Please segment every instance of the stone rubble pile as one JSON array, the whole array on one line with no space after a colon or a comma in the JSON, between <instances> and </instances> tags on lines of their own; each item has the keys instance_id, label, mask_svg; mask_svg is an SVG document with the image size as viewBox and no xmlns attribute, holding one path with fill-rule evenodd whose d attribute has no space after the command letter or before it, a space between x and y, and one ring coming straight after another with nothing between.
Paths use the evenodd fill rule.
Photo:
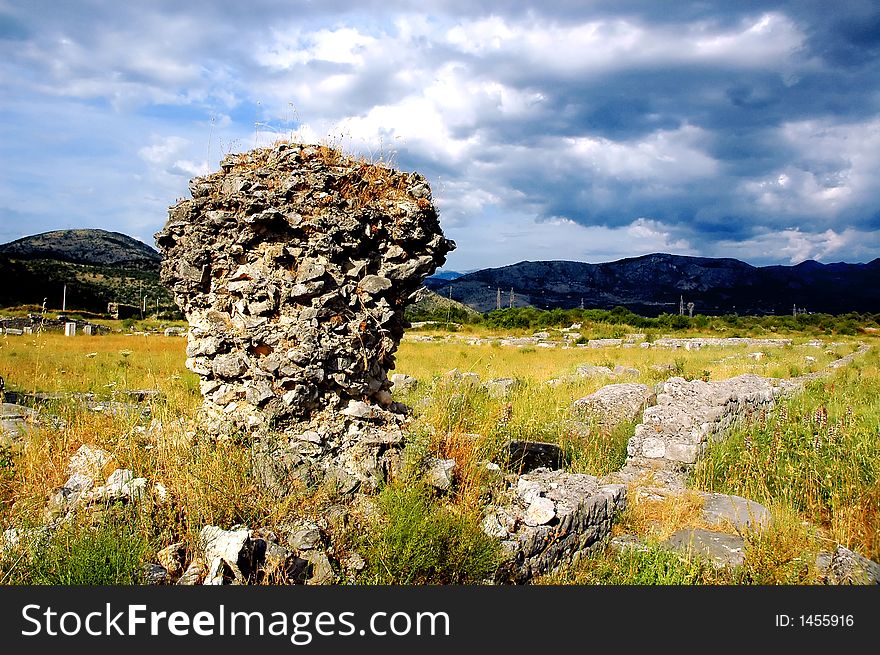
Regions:
<instances>
[{"instance_id":1,"label":"stone rubble pile","mask_svg":"<svg viewBox=\"0 0 880 655\"><path fill-rule=\"evenodd\" d=\"M388 469L388 462L362 466L361 457L348 457L351 448L371 442L366 460L382 459L391 442L380 434L386 426L399 426L405 409L392 402L388 374L405 327L404 310L426 277L443 264L454 243L444 238L425 177L351 159L325 146L282 144L224 158L220 171L190 181L191 198L170 207L168 223L155 237L164 256L161 277L189 322L187 366L200 376L206 428L217 434L282 432L292 437L285 456L323 467L331 463L363 481L372 481L377 469Z\"/></svg>"}]
</instances>

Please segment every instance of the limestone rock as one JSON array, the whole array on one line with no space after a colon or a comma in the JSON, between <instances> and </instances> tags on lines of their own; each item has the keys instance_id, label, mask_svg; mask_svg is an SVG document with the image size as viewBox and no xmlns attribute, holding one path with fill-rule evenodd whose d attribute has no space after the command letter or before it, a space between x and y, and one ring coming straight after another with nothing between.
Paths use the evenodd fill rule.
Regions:
<instances>
[{"instance_id":1,"label":"limestone rock","mask_svg":"<svg viewBox=\"0 0 880 655\"><path fill-rule=\"evenodd\" d=\"M609 368L605 366L600 366L584 364L578 366L575 371L577 376L590 378L597 377L614 377L614 372Z\"/></svg>"},{"instance_id":2,"label":"limestone rock","mask_svg":"<svg viewBox=\"0 0 880 655\"><path fill-rule=\"evenodd\" d=\"M827 570L825 580L827 584L838 585L880 585L880 564L842 546L838 545L831 557Z\"/></svg>"},{"instance_id":3,"label":"limestone rock","mask_svg":"<svg viewBox=\"0 0 880 655\"><path fill-rule=\"evenodd\" d=\"M110 461L112 455L99 447L83 443L70 460L67 467L67 471L70 476L80 475L94 482L101 477L104 466Z\"/></svg>"},{"instance_id":4,"label":"limestone rock","mask_svg":"<svg viewBox=\"0 0 880 655\"><path fill-rule=\"evenodd\" d=\"M518 381L513 378L495 378L488 380L485 384L486 390L491 397L504 399L509 397L514 389L518 386Z\"/></svg>"},{"instance_id":5,"label":"limestone rock","mask_svg":"<svg viewBox=\"0 0 880 655\"><path fill-rule=\"evenodd\" d=\"M161 565L153 563L146 563L143 568L144 582L149 585L160 585L167 584L170 580L169 572Z\"/></svg>"},{"instance_id":6,"label":"limestone rock","mask_svg":"<svg viewBox=\"0 0 880 655\"><path fill-rule=\"evenodd\" d=\"M176 584L182 586L192 586L201 584L205 578L207 573L207 568L203 560L199 559L196 559L188 566L182 575L178 580Z\"/></svg>"},{"instance_id":7,"label":"limestone rock","mask_svg":"<svg viewBox=\"0 0 880 655\"><path fill-rule=\"evenodd\" d=\"M432 458L428 464L428 470L426 475L426 479L429 484L440 491L448 491L453 486L456 463L455 459L444 459Z\"/></svg>"},{"instance_id":8,"label":"limestone rock","mask_svg":"<svg viewBox=\"0 0 880 655\"><path fill-rule=\"evenodd\" d=\"M666 542L672 549L685 554L703 556L719 567L736 567L741 565L745 562L744 549L744 539L739 536L696 528L698 529L683 529L673 534Z\"/></svg>"},{"instance_id":9,"label":"limestone rock","mask_svg":"<svg viewBox=\"0 0 880 655\"><path fill-rule=\"evenodd\" d=\"M392 384L391 388L392 392L407 392L415 389L418 384L418 380L411 376L404 374L396 373L390 376L390 380Z\"/></svg>"},{"instance_id":10,"label":"limestone rock","mask_svg":"<svg viewBox=\"0 0 880 655\"><path fill-rule=\"evenodd\" d=\"M482 523L483 532L500 539L507 556L495 575L496 582L523 582L537 575L551 571L564 564L569 564L598 546L610 533L613 516L626 505L626 487L622 485L605 485L593 476L556 471L541 468L519 477L502 496L509 502L488 508Z\"/></svg>"},{"instance_id":11,"label":"limestone rock","mask_svg":"<svg viewBox=\"0 0 880 655\"><path fill-rule=\"evenodd\" d=\"M702 520L711 525L729 525L739 532L764 529L770 526L772 522L772 517L770 511L759 503L738 496L718 493L698 492L703 499Z\"/></svg>"},{"instance_id":12,"label":"limestone rock","mask_svg":"<svg viewBox=\"0 0 880 655\"><path fill-rule=\"evenodd\" d=\"M635 383L620 383L605 386L593 393L574 402L572 407L576 414L593 417L601 424L610 426L623 421L633 421L637 419L645 408L656 401L656 396L647 385Z\"/></svg>"},{"instance_id":13,"label":"limestone rock","mask_svg":"<svg viewBox=\"0 0 880 655\"><path fill-rule=\"evenodd\" d=\"M175 577L182 575L183 571L183 564L185 560L186 550L184 542L176 542L158 551L156 556L159 564L167 571L170 576Z\"/></svg>"},{"instance_id":14,"label":"limestone rock","mask_svg":"<svg viewBox=\"0 0 880 655\"><path fill-rule=\"evenodd\" d=\"M224 584L227 570L231 572L235 582L243 583L250 570L249 561L251 554L251 531L247 529L231 530L227 531L215 526L208 525L201 530L199 539L209 566L207 577L204 583L211 585Z\"/></svg>"},{"instance_id":15,"label":"limestone rock","mask_svg":"<svg viewBox=\"0 0 880 655\"><path fill-rule=\"evenodd\" d=\"M141 500L146 492L147 479L141 477L135 478L131 470L125 469L115 469L103 486L95 488L90 495L90 499L100 501L127 500Z\"/></svg>"}]
</instances>

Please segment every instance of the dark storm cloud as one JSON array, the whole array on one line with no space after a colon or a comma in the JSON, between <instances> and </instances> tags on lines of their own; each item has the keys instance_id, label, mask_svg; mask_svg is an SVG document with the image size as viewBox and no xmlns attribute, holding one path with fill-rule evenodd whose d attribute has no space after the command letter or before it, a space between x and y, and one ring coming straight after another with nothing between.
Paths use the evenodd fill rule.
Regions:
<instances>
[{"instance_id":1,"label":"dark storm cloud","mask_svg":"<svg viewBox=\"0 0 880 655\"><path fill-rule=\"evenodd\" d=\"M427 174L451 236L461 242L450 263L463 269L527 259L532 250L550 258L608 258L664 249L693 254L732 254L760 263L816 257L871 259L878 254L880 133L880 9L875 2L757 1L662 2L626 0L534 2L442 1L290 2L217 0L65 3L37 0L0 7L0 112L9 117L0 154L6 162L27 159L27 165L0 178L4 234L18 217L37 212L50 224L53 204L73 207L65 222L103 217L143 238L160 226L169 200L185 193L187 177L210 168L231 148L250 147L293 132L298 139L325 139ZM126 180L144 192L121 207L95 189ZM41 193L37 208L29 198L28 171L64 169L68 178L56 199L45 175L35 173L29 186ZM507 235L492 253L478 242L493 234ZM99 152L88 143L111 144Z\"/></svg>"}]
</instances>

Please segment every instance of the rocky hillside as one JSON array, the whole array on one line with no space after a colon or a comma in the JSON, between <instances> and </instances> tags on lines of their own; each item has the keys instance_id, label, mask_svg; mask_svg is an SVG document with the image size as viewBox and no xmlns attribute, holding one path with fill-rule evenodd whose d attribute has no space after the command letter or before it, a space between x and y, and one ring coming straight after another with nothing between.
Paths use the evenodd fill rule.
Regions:
<instances>
[{"instance_id":1,"label":"rocky hillside","mask_svg":"<svg viewBox=\"0 0 880 655\"><path fill-rule=\"evenodd\" d=\"M81 264L114 266L157 271L161 260L160 254L150 246L125 234L97 229L74 229L53 231L22 238L0 246L0 254L16 260L45 259Z\"/></svg>"},{"instance_id":2,"label":"rocky hillside","mask_svg":"<svg viewBox=\"0 0 880 655\"><path fill-rule=\"evenodd\" d=\"M171 298L159 281L158 271L161 258L158 252L146 244L120 233L89 229L54 231L23 238L0 246L0 275L6 280L15 280L14 284L0 284L0 307L27 305L42 305L45 298L48 310L59 310L65 302L67 311L106 312L108 303L112 302L142 307L145 296L149 314L156 312L157 304L160 312L178 313Z\"/></svg>"},{"instance_id":3,"label":"rocky hillside","mask_svg":"<svg viewBox=\"0 0 880 655\"><path fill-rule=\"evenodd\" d=\"M880 311L880 259L864 264L823 264L810 260L795 266L755 267L739 260L690 257L665 254L651 255L598 264L564 261L528 261L499 268L480 270L452 280L429 280L430 287L443 296L452 298L482 312L496 308L498 287L502 290L501 307L509 307L512 288L514 307L533 306L540 308L611 308L621 305L643 315L657 315L664 312L678 313L681 298L694 304L694 312L711 315L731 313L748 314L791 313L795 305L800 310L835 313Z\"/></svg>"}]
</instances>

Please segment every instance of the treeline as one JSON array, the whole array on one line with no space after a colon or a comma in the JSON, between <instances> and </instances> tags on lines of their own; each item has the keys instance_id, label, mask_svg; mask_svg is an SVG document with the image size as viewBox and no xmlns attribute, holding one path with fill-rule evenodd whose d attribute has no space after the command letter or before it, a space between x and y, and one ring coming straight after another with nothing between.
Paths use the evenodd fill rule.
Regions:
<instances>
[{"instance_id":1,"label":"treeline","mask_svg":"<svg viewBox=\"0 0 880 655\"><path fill-rule=\"evenodd\" d=\"M738 315L707 316L699 314L692 317L665 313L655 317L642 317L621 305L611 310L595 309L561 309L543 310L531 307L494 310L484 314L471 314L460 308L437 308L430 311L406 312L409 321L430 321L443 324L448 323L482 325L493 328L516 329L539 329L551 327L566 327L577 323L627 327L640 330L673 330L762 331L801 332L849 335L857 334L860 328L880 326L880 314L860 313L853 312L841 315L818 313L791 315L742 316Z\"/></svg>"}]
</instances>

